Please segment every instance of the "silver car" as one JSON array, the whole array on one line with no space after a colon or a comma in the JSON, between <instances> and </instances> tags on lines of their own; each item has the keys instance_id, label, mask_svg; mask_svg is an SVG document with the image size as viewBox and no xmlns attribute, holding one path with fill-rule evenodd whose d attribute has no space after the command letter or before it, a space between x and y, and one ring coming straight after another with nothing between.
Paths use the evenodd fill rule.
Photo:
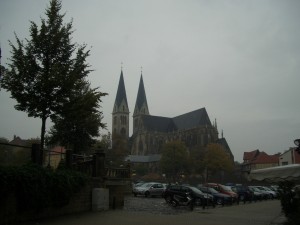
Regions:
<instances>
[{"instance_id":1,"label":"silver car","mask_svg":"<svg viewBox=\"0 0 300 225\"><path fill-rule=\"evenodd\" d=\"M141 195L145 196L146 197L160 196L161 197L163 195L165 188L163 184L161 183L153 182L149 182L151 183L145 183L139 186L133 188L133 192L134 196Z\"/></svg>"}]
</instances>

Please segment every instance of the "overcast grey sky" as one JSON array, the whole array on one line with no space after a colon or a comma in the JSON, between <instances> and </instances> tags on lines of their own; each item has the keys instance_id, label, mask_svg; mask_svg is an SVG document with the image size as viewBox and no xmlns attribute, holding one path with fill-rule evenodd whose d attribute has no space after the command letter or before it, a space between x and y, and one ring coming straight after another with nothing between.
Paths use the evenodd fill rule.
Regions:
<instances>
[{"instance_id":1,"label":"overcast grey sky","mask_svg":"<svg viewBox=\"0 0 300 225\"><path fill-rule=\"evenodd\" d=\"M102 109L104 113L104 121L111 132L111 114L116 94L122 61L125 84L130 111L133 113L142 66L144 82L150 115L173 117L205 106L212 122L216 117L220 134L222 129L236 161L242 162L243 152L257 149L272 154L281 152L293 146L293 140L300 137L300 106L299 102L300 68L300 0L239 0L234 1L170 0L105 0L62 0L62 12L66 12L65 23L73 19L74 32L73 40L78 43L86 43L91 49L91 55L88 60L95 71L90 74L89 79L94 87L100 86L101 90L110 94L103 98ZM0 40L2 51L2 65L6 66L10 53L8 40L14 41L14 31L22 40L29 37L30 20L39 23L41 17L45 18L45 9L49 4L49 0L0 0ZM11 140L14 134L26 139L40 136L41 119L27 118L26 113L14 110L15 103L5 91L0 91L0 137L5 137Z\"/></svg>"}]
</instances>

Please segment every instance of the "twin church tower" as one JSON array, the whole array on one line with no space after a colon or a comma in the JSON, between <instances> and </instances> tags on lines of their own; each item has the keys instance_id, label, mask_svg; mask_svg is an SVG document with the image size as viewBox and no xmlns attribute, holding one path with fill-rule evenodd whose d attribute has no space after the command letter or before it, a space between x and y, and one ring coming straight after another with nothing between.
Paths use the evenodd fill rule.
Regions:
<instances>
[{"instance_id":1,"label":"twin church tower","mask_svg":"<svg viewBox=\"0 0 300 225\"><path fill-rule=\"evenodd\" d=\"M125 85L124 80L123 72L121 69L121 73L116 97L112 114L112 134L127 139L129 138L129 110L126 93ZM143 115L149 115L149 113L147 101L144 87L142 74L141 74L138 92L134 111L133 118L133 132L135 134L138 123L138 116Z\"/></svg>"},{"instance_id":2,"label":"twin church tower","mask_svg":"<svg viewBox=\"0 0 300 225\"><path fill-rule=\"evenodd\" d=\"M197 150L204 150L205 146L210 143L218 143L223 145L225 150L233 160L233 156L229 147L222 133L222 137L218 138L218 131L216 121L212 124L205 108L201 108L172 118L159 116L150 115L146 96L142 74L141 74L137 96L133 116L133 132L131 136L129 136L129 124L130 120L129 115L130 114L127 99L123 73L122 68L115 101L112 114L112 130L113 144L115 136L127 139L129 144L128 146L130 154L129 159L133 162L154 163L159 161L163 146L167 142L176 140L184 142L188 150L188 151Z\"/></svg>"}]
</instances>

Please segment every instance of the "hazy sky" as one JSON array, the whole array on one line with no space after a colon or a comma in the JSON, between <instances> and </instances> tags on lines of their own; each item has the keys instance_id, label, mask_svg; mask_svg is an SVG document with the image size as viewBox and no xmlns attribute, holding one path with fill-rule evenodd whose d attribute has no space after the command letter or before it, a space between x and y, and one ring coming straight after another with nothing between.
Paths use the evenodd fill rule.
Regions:
<instances>
[{"instance_id":1,"label":"hazy sky","mask_svg":"<svg viewBox=\"0 0 300 225\"><path fill-rule=\"evenodd\" d=\"M214 1L202 0L147 0L86 0L62 0L62 12L66 13L64 21L68 22L73 18L74 35L72 40L80 44L86 43L91 49L91 55L87 60L95 71L90 74L89 79L94 87L99 86L101 91L109 93L103 100L102 109L104 113L104 121L111 132L111 116L121 69L121 62L123 62L123 71L131 119L135 104L142 67L145 88L150 114L159 116L172 117L205 107L212 121L217 120L219 131L224 130L224 135L237 161L242 162L243 152L258 149L271 154L282 152L290 147L294 146L293 140L300 137L300 105L299 100L300 72L300 1L283 0L218 0ZM40 17L45 18L45 10L50 2L46 0L0 0L0 40L2 51L2 65L6 66L10 53L9 40L15 41L14 32L22 39L29 38L29 20L40 24ZM26 113L14 110L15 101L11 99L9 93L0 90L0 137L5 137L11 140L14 134L26 139L40 136L41 120L27 117ZM47 129L51 125L48 119Z\"/></svg>"}]
</instances>

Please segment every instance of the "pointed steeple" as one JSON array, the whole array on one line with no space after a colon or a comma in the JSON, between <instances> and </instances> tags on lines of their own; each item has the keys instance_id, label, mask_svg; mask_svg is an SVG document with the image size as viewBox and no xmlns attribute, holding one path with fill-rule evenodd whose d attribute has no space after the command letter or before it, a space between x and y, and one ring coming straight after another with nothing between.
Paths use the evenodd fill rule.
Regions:
<instances>
[{"instance_id":1,"label":"pointed steeple","mask_svg":"<svg viewBox=\"0 0 300 225\"><path fill-rule=\"evenodd\" d=\"M142 72L141 74L139 86L136 102L134 111L133 116L133 133L136 133L138 130L141 124L141 116L144 115L149 115L149 111L146 96L144 86Z\"/></svg>"},{"instance_id":2,"label":"pointed steeple","mask_svg":"<svg viewBox=\"0 0 300 225\"><path fill-rule=\"evenodd\" d=\"M217 126L217 119L215 117L215 121L214 125L216 129L218 129Z\"/></svg>"},{"instance_id":3,"label":"pointed steeple","mask_svg":"<svg viewBox=\"0 0 300 225\"><path fill-rule=\"evenodd\" d=\"M134 116L137 114L144 114L149 115L148 104L147 105L147 100L144 87L143 78L142 74L141 74L139 86L136 102L134 112Z\"/></svg>"},{"instance_id":4,"label":"pointed steeple","mask_svg":"<svg viewBox=\"0 0 300 225\"><path fill-rule=\"evenodd\" d=\"M114 107L113 113L114 112L119 108L123 101L123 104L124 102L126 108L128 109L128 105L126 93L124 80L123 76L123 72L121 69L121 74L120 76L118 88L116 97Z\"/></svg>"},{"instance_id":5,"label":"pointed steeple","mask_svg":"<svg viewBox=\"0 0 300 225\"><path fill-rule=\"evenodd\" d=\"M114 105L112 115L112 128L113 138L115 135L113 134L115 134L127 139L129 138L129 111L124 81L122 68L121 67L121 71L118 88Z\"/></svg>"}]
</instances>

